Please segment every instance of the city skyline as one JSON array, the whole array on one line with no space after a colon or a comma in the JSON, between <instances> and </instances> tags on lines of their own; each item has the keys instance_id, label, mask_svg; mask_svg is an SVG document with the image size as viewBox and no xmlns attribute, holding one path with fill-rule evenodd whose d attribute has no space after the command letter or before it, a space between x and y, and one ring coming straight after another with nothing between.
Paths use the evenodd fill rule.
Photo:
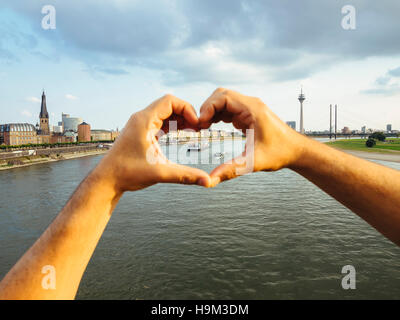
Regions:
<instances>
[{"instance_id":1,"label":"city skyline","mask_svg":"<svg viewBox=\"0 0 400 320\"><path fill-rule=\"evenodd\" d=\"M400 131L399 129L393 128L392 124L387 123L384 129L380 128L374 128L364 125L360 128L351 128L345 125L343 128L337 128L337 133L341 133L345 131L360 133L380 131L392 132L395 133ZM58 132L61 124L62 132L69 131L64 129L63 127L64 120L75 120L76 126L83 122L87 121L80 117L70 117L70 114L65 113L61 111L61 121L54 120L54 123L48 120L49 132ZM9 124L30 124L38 128L40 125L43 109L43 105L48 119L50 118L46 108L46 96L45 91L43 88L41 100L39 100L41 105L40 109L39 118L38 117L36 123L23 122L19 121L13 122L9 122ZM304 120L300 112L300 127L296 128L297 120L286 121L286 124L293 129L303 134L309 132L315 132L328 133L330 129L314 130L306 130L305 127L303 132L302 131L301 124ZM219 126L216 126L209 129L210 130L221 130L229 132L232 131L236 131L236 129L232 127L227 126L223 127ZM303 90L302 88L300 94L298 97L301 107L300 111L303 109L303 105L302 101L305 101ZM113 131L113 128L106 128L105 130L109 129ZM334 126L332 133L335 133ZM95 129L100 131L105 129ZM117 126L116 131L120 130ZM34 118L34 115L31 116ZM55 117L54 113L52 113ZM77 131L77 129L73 131Z\"/></svg>"},{"instance_id":2,"label":"city skyline","mask_svg":"<svg viewBox=\"0 0 400 320\"><path fill-rule=\"evenodd\" d=\"M220 16L233 26L228 33L220 24L208 24L192 15L193 8L202 13L209 5L188 1L183 4L176 0L171 8L161 1L158 6L124 1L93 1L77 2L39 1L35 3L20 1L1 5L0 76L0 123L23 122L36 123L41 90L45 87L51 109L49 115L51 125L56 125L62 112L81 117L95 127L112 129L122 128L131 114L143 108L165 93L171 93L190 102L199 111L202 102L220 85L260 98L285 121L299 121L300 116L297 96L301 85L308 96L304 106L304 127L306 131L329 130L329 104L338 104L338 128L359 129L363 126L384 130L389 122L395 130L400 128L399 94L400 66L399 47L395 30L397 2L386 0L384 8L370 0L357 5L357 29L344 31L341 26L341 9L345 1L328 4L305 1L285 8L286 20L270 17L271 13L281 10L283 5L275 2L230 4L234 8L225 12L226 4L218 2L208 20ZM41 9L44 4L53 4L57 11L57 26L55 30L41 29ZM303 19L299 8L307 12L309 19ZM101 28L100 21L106 21L109 28ZM365 23L372 15L376 24ZM216 128L231 128L231 125L221 124ZM173 21L170 26L162 21ZM326 13L322 20L321 12Z\"/></svg>"},{"instance_id":3,"label":"city skyline","mask_svg":"<svg viewBox=\"0 0 400 320\"><path fill-rule=\"evenodd\" d=\"M353 132L360 133L364 133L367 131L372 132L376 131L397 132L400 130L399 129L393 128L392 124L385 124L385 129L368 127L367 125L363 125L360 130L360 128L349 128L347 125L342 128L338 128L337 132L340 133L344 130L349 130ZM76 124L80 124L82 122L87 122L80 117L70 117L70 114L62 112L61 115L61 121L54 120L54 124L49 120L49 128L50 132L59 132L58 128L64 121L64 117L72 120L79 119ZM300 112L300 126L297 130L296 126L297 122L296 120L286 121L286 124L293 129L301 133L312 132L329 132L329 129L315 130L305 130L302 132L301 124L304 120ZM45 110L46 108L46 98L45 91L43 88L41 100L39 100L41 105L39 116L39 120L41 119L43 107L43 101ZM223 127L219 126L211 127L210 130L215 129L215 130L232 131L236 131L236 129L232 127L227 126ZM40 123L37 120L36 124L27 122L16 121L14 122L8 122L11 124L31 124L36 127L38 127ZM301 103L301 110L303 107L302 101L300 101L300 97L305 100L302 88L298 99ZM48 112L46 117L50 118ZM119 129L117 126L117 132ZM108 128L112 130L114 128ZM102 130L101 128L96 130ZM34 118L34 115L31 116ZM55 117L54 113L52 113ZM61 131L65 131L64 129ZM334 133L334 129L332 132ZM57 130L54 129L57 128Z\"/></svg>"}]
</instances>

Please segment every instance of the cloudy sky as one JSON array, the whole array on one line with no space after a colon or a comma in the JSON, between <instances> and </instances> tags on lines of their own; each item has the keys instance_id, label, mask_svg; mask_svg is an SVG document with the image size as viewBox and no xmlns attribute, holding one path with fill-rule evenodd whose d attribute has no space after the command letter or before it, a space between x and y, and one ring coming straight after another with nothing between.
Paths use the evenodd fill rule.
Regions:
<instances>
[{"instance_id":1,"label":"cloudy sky","mask_svg":"<svg viewBox=\"0 0 400 320\"><path fill-rule=\"evenodd\" d=\"M35 124L39 113L41 90L45 89L52 123L60 122L61 112L81 117L95 128L122 128L131 113L141 109L163 94L171 93L192 103L197 110L215 88L221 86L237 90L248 95L258 96L285 121L299 121L299 107L297 96L302 85L306 94L305 111L305 130L324 130L329 128L329 104L339 104L339 127L348 126L355 130L364 125L373 128L384 128L390 122L394 129L400 129L400 0L296 0L255 1L215 0L168 0L146 1L120 0L62 0L56 1L0 0L0 123L15 122L29 122ZM56 10L56 29L42 29L42 8L46 5L53 5ZM347 30L342 27L344 5L353 5L356 11L356 30Z\"/></svg>"}]
</instances>

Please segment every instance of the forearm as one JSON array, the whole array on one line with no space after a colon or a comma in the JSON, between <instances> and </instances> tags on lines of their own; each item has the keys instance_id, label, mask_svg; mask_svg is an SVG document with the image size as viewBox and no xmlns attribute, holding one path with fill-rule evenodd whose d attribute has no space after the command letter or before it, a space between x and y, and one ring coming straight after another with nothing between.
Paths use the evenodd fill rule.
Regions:
<instances>
[{"instance_id":1,"label":"forearm","mask_svg":"<svg viewBox=\"0 0 400 320\"><path fill-rule=\"evenodd\" d=\"M299 159L291 168L315 184L361 217L392 241L400 246L400 172L347 154L305 137L302 142L303 148L301 156Z\"/></svg>"},{"instance_id":2,"label":"forearm","mask_svg":"<svg viewBox=\"0 0 400 320\"><path fill-rule=\"evenodd\" d=\"M123 131L111 149L91 174L82 182L66 205L54 221L37 241L23 256L0 283L0 299L71 299L75 297L83 273L119 199L124 191L134 191L148 187L157 183L182 183L209 186L211 182L210 176L204 171L194 168L172 163L163 155L155 137L170 120L179 122L178 129L197 127L198 119L194 108L188 103L169 94L151 103L147 108L131 116ZM42 272L47 265L56 271L56 288L48 290L41 285L45 276ZM156 160L157 165L150 162L149 156Z\"/></svg>"},{"instance_id":3,"label":"forearm","mask_svg":"<svg viewBox=\"0 0 400 320\"><path fill-rule=\"evenodd\" d=\"M0 284L0 299L73 299L76 294L82 275L97 244L108 222L112 212L121 195L114 187L107 175L107 170L100 165L82 182L61 212L36 242L22 257L6 276ZM45 276L42 272L44 266L54 266L56 277L56 289L46 289L42 287L42 281Z\"/></svg>"}]
</instances>

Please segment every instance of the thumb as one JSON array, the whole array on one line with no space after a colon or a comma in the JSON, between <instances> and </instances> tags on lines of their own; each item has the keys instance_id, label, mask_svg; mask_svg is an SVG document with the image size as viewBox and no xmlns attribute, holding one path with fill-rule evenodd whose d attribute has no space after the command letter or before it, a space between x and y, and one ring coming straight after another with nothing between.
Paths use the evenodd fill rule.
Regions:
<instances>
[{"instance_id":1,"label":"thumb","mask_svg":"<svg viewBox=\"0 0 400 320\"><path fill-rule=\"evenodd\" d=\"M211 187L211 179L209 175L205 171L187 166L173 163L169 163L161 165L162 175L159 182L166 183L192 184L196 184L205 187Z\"/></svg>"},{"instance_id":2,"label":"thumb","mask_svg":"<svg viewBox=\"0 0 400 320\"><path fill-rule=\"evenodd\" d=\"M219 183L228 180L233 179L237 177L248 173L253 172L253 164L248 161L249 159L245 156L245 152L241 156L237 157L226 163L222 164L214 169L210 174L211 180L211 187L213 187Z\"/></svg>"}]
</instances>

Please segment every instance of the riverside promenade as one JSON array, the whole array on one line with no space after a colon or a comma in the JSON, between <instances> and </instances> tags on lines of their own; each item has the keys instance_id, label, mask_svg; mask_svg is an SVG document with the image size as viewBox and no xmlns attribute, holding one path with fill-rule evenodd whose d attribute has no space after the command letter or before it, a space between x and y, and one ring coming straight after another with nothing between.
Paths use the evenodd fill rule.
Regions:
<instances>
[{"instance_id":1,"label":"riverside promenade","mask_svg":"<svg viewBox=\"0 0 400 320\"><path fill-rule=\"evenodd\" d=\"M24 148L26 149L7 152L0 152L0 170L5 170L33 165L43 163L77 158L105 153L109 149L110 145L98 144L90 145L67 147L30 149Z\"/></svg>"},{"instance_id":2,"label":"riverside promenade","mask_svg":"<svg viewBox=\"0 0 400 320\"><path fill-rule=\"evenodd\" d=\"M341 149L341 151L343 151L347 153L364 159L371 160L376 160L393 162L400 163L400 152L387 153L369 152L358 151L346 150Z\"/></svg>"}]
</instances>

